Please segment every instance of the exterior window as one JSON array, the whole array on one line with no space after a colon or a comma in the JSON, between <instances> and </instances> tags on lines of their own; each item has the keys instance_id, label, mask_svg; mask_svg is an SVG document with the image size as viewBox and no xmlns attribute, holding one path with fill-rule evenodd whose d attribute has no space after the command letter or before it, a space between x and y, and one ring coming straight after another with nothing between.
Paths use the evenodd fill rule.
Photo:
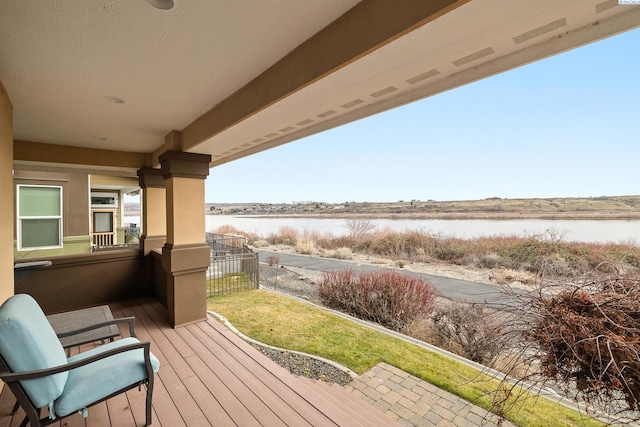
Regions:
<instances>
[{"instance_id":1,"label":"exterior window","mask_svg":"<svg viewBox=\"0 0 640 427\"><path fill-rule=\"evenodd\" d=\"M93 233L113 233L113 212L93 212Z\"/></svg>"},{"instance_id":2,"label":"exterior window","mask_svg":"<svg viewBox=\"0 0 640 427\"><path fill-rule=\"evenodd\" d=\"M62 247L62 187L56 186L43 186L17 185L17 230L18 250L27 250L57 248Z\"/></svg>"},{"instance_id":3,"label":"exterior window","mask_svg":"<svg viewBox=\"0 0 640 427\"><path fill-rule=\"evenodd\" d=\"M93 208L111 208L116 209L118 205L118 193L113 193L91 192L91 204Z\"/></svg>"}]
</instances>

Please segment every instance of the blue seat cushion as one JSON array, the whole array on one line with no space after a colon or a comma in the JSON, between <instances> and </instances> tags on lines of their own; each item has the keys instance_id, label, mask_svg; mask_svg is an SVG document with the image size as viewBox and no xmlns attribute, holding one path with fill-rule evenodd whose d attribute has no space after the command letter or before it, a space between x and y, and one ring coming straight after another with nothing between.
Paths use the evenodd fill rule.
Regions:
<instances>
[{"instance_id":1,"label":"blue seat cushion","mask_svg":"<svg viewBox=\"0 0 640 427\"><path fill-rule=\"evenodd\" d=\"M141 382L147 378L145 366L143 349L136 349L111 356L70 371L65 388L60 396L54 403L54 411L57 416L65 416L82 409L97 401L98 401L127 386ZM135 338L129 337L97 347L69 358L69 362L77 361L116 348L141 342ZM154 373L158 371L160 363L154 355L150 354L151 363Z\"/></svg>"},{"instance_id":2,"label":"blue seat cushion","mask_svg":"<svg viewBox=\"0 0 640 427\"><path fill-rule=\"evenodd\" d=\"M26 294L18 294L11 297L0 306L0 351L12 372L21 372L49 368L66 364L67 360L65 352L58 338L39 305L32 297ZM42 407L52 402L59 397L63 390L68 376L67 371L55 375L31 380L21 381L22 386L35 407Z\"/></svg>"}]
</instances>

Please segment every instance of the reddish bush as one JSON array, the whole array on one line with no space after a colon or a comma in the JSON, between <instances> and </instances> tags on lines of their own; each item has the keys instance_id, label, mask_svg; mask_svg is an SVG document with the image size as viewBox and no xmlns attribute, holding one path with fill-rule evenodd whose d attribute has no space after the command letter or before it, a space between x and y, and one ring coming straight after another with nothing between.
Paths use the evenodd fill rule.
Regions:
<instances>
[{"instance_id":1,"label":"reddish bush","mask_svg":"<svg viewBox=\"0 0 640 427\"><path fill-rule=\"evenodd\" d=\"M531 300L531 328L524 331L523 337L538 348L543 377L560 381L568 387L572 383L588 403L592 401L626 403L626 407L633 411L640 411L640 280L636 277L627 276L588 281L579 286L569 287L551 297L540 296Z\"/></svg>"},{"instance_id":2,"label":"reddish bush","mask_svg":"<svg viewBox=\"0 0 640 427\"><path fill-rule=\"evenodd\" d=\"M319 295L324 305L344 312L362 319L374 322L397 331L401 331L419 315L427 315L433 310L437 291L430 283L418 277L394 272L356 273L351 270L324 273L319 286Z\"/></svg>"}]
</instances>

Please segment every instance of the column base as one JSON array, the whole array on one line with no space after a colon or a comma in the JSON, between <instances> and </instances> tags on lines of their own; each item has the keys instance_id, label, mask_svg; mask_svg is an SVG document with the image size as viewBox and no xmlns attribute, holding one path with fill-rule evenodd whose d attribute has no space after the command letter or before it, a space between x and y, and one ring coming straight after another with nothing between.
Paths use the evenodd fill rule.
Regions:
<instances>
[{"instance_id":1,"label":"column base","mask_svg":"<svg viewBox=\"0 0 640 427\"><path fill-rule=\"evenodd\" d=\"M167 309L169 316L169 320L174 328L183 325L203 320L207 318L206 299L206 272L209 266L210 258L210 249L206 244L178 245L164 244L162 251L162 263L167 279Z\"/></svg>"}]
</instances>

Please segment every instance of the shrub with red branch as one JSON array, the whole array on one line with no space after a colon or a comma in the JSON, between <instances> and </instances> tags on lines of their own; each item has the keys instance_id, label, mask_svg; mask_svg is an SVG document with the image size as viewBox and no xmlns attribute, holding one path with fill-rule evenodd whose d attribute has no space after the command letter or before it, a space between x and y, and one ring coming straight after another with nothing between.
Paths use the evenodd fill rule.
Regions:
<instances>
[{"instance_id":1,"label":"shrub with red branch","mask_svg":"<svg viewBox=\"0 0 640 427\"><path fill-rule=\"evenodd\" d=\"M587 402L616 402L618 408L622 407L632 411L640 411L640 282L638 278L617 276L587 281L578 286L568 287L552 296L541 295L531 300L531 328L522 330L523 338L532 343L541 351L538 355L542 374L546 378L559 380L567 392L571 384Z\"/></svg>"},{"instance_id":2,"label":"shrub with red branch","mask_svg":"<svg viewBox=\"0 0 640 427\"><path fill-rule=\"evenodd\" d=\"M437 291L430 283L419 277L393 272L356 273L351 270L324 272L318 288L322 304L362 319L374 322L397 331L401 331L419 315L427 315L433 310Z\"/></svg>"}]
</instances>

